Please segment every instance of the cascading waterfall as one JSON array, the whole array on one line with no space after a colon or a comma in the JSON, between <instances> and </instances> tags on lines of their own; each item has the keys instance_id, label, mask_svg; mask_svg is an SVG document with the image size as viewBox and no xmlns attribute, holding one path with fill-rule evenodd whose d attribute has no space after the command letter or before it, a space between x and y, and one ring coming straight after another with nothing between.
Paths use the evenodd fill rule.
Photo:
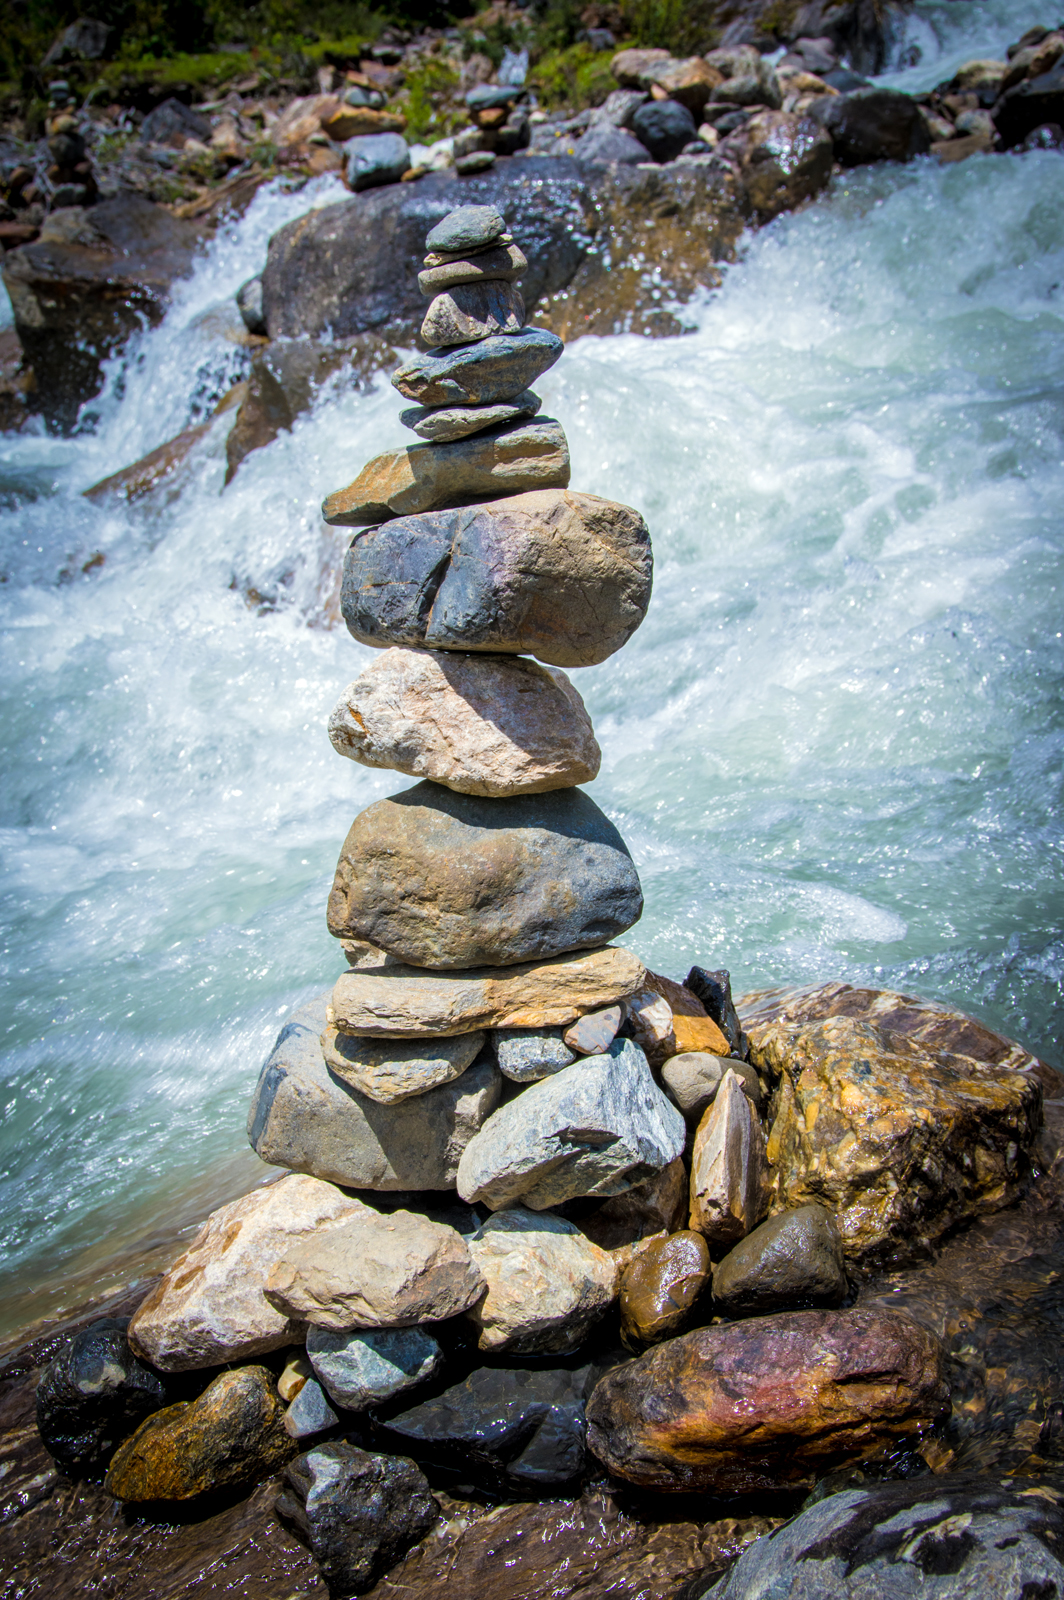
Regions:
<instances>
[{"instance_id":1,"label":"cascading waterfall","mask_svg":"<svg viewBox=\"0 0 1064 1600\"><path fill-rule=\"evenodd\" d=\"M574 675L604 749L603 773L589 791L627 838L643 880L648 912L626 941L657 970L682 976L692 962L730 967L738 990L816 978L862 979L952 1001L1058 1061L1051 1021L1064 967L1060 887L1063 651L1060 596L1064 164L1054 151L846 173L817 204L753 236L719 292L688 309L694 332L677 340L583 339L536 387L570 438L574 483L641 508L654 536L657 584L649 618L620 657ZM255 1178L243 1131L248 1086L283 1017L340 970L321 912L340 842L354 811L395 788L395 776L335 760L324 726L337 691L372 655L322 618L322 596L345 540L320 524L320 498L376 452L407 442L385 379L368 395L334 384L290 433L248 457L224 491L224 421L170 486L138 504L84 501L81 491L202 417L242 368L231 295L261 264L269 234L308 207L343 197L333 179L291 193L272 188L213 242L164 321L115 364L91 426L68 441L27 433L1 443L4 1007L2 1213L4 1316L11 1326L114 1277L170 1221L186 1223ZM994 54L1039 16L1035 5L921 5L898 48L922 47L921 62L886 79L920 89L974 54Z\"/></svg>"}]
</instances>

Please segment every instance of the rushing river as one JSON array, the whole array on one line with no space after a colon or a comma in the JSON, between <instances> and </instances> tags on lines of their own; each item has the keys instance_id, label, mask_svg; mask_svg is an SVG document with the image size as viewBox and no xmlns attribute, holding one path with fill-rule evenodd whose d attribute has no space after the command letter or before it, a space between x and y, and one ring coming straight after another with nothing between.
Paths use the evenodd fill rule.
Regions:
<instances>
[{"instance_id":1,"label":"rushing river","mask_svg":"<svg viewBox=\"0 0 1064 1600\"><path fill-rule=\"evenodd\" d=\"M1064 951L1060 863L1064 646L1060 578L1064 492L1064 158L1043 152L845 175L817 205L756 235L680 340L583 339L537 387L569 433L575 486L637 505L654 535L657 583L649 619L621 655L575 676L604 746L603 772L591 791L627 837L643 878L648 910L625 940L657 969L681 978L692 962L731 968L738 991L785 980L858 979L957 1002L1059 1063L1056 1017ZM341 840L356 810L405 782L337 758L324 733L328 709L371 653L320 621L320 598L344 544L320 524L318 502L378 450L406 441L387 381L367 396L337 390L224 485L224 421L201 444L172 488L136 506L84 501L80 491L201 418L239 372L232 292L261 266L270 233L309 207L342 198L333 179L296 192L269 191L213 242L166 318L116 369L86 431L67 441L32 433L0 440L3 1009L0 1326L16 1324L115 1276L120 1261L254 1180L256 1163L244 1143L246 1104L262 1057L291 1007L331 983L341 964L323 923L326 894ZM922 89L974 54L997 54L1041 13L1033 3L942 4L917 8L890 81Z\"/></svg>"}]
</instances>

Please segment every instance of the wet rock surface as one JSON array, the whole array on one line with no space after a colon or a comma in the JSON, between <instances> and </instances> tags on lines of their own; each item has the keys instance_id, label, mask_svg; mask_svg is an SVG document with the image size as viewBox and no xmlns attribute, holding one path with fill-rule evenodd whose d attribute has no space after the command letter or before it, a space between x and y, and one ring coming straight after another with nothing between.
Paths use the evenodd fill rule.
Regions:
<instances>
[{"instance_id":1,"label":"wet rock surface","mask_svg":"<svg viewBox=\"0 0 1064 1600\"><path fill-rule=\"evenodd\" d=\"M344 843L328 904L328 926L334 936L364 939L408 964L438 969L517 964L603 944L636 923L642 911L642 894L634 866L618 831L583 791L570 788L539 794L490 799L466 795L427 781L371 806L355 819Z\"/></svg>"},{"instance_id":2,"label":"wet rock surface","mask_svg":"<svg viewBox=\"0 0 1064 1600\"><path fill-rule=\"evenodd\" d=\"M127 1322L102 1319L74 1337L69 1346L44 1370L36 1394L36 1421L39 1435L59 1468L74 1478L101 1476L119 1443L132 1432L146 1416L167 1404L167 1388L164 1379L132 1354L126 1336Z\"/></svg>"},{"instance_id":3,"label":"wet rock surface","mask_svg":"<svg viewBox=\"0 0 1064 1600\"><path fill-rule=\"evenodd\" d=\"M906 161L929 151L930 135L920 108L911 97L899 91L876 87L856 90L848 94L814 100L807 113L830 134L836 159L847 167L881 160Z\"/></svg>"},{"instance_id":4,"label":"wet rock surface","mask_svg":"<svg viewBox=\"0 0 1064 1600\"><path fill-rule=\"evenodd\" d=\"M751 1103L737 1074L729 1069L696 1131L691 1161L691 1224L716 1251L729 1249L761 1220L769 1205L769 1178L765 1156L765 1142L757 1112Z\"/></svg>"},{"instance_id":5,"label":"wet rock surface","mask_svg":"<svg viewBox=\"0 0 1064 1600\"><path fill-rule=\"evenodd\" d=\"M758 1226L733 1248L715 1268L713 1289L714 1305L726 1316L760 1315L779 1309L792 1309L804 1306L840 1304L847 1297L848 1287L842 1239L833 1215L822 1206L810 1205L781 1213Z\"/></svg>"},{"instance_id":6,"label":"wet rock surface","mask_svg":"<svg viewBox=\"0 0 1064 1600\"><path fill-rule=\"evenodd\" d=\"M766 111L753 116L721 145L721 154L736 161L751 205L759 220L766 221L786 210L792 209L820 192L830 180L834 157L832 136L813 117L778 111Z\"/></svg>"},{"instance_id":7,"label":"wet rock surface","mask_svg":"<svg viewBox=\"0 0 1064 1600\"><path fill-rule=\"evenodd\" d=\"M620 1287L621 1332L626 1344L635 1348L659 1342L682 1332L694 1305L709 1283L711 1275L709 1251L701 1235L690 1231L679 1231L660 1241L652 1241L625 1270Z\"/></svg>"},{"instance_id":8,"label":"wet rock surface","mask_svg":"<svg viewBox=\"0 0 1064 1600\"><path fill-rule=\"evenodd\" d=\"M311 1325L307 1334L307 1358L331 1399L346 1410L357 1412L385 1401L433 1377L443 1364L443 1351L434 1336L420 1328L363 1329L339 1332Z\"/></svg>"},{"instance_id":9,"label":"wet rock surface","mask_svg":"<svg viewBox=\"0 0 1064 1600\"><path fill-rule=\"evenodd\" d=\"M606 1375L588 1403L589 1446L612 1473L647 1488L741 1494L811 1481L838 1463L876 1454L899 1440L916 1436L949 1415L945 1352L938 1340L906 1317L858 1308L848 1312L798 1312L705 1328L668 1341L648 1354Z\"/></svg>"}]
</instances>

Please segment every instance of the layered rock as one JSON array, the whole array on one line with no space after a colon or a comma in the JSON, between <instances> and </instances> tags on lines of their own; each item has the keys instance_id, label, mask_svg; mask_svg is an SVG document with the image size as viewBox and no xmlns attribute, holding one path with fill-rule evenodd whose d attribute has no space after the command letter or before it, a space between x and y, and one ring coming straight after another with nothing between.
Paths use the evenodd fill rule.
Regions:
<instances>
[{"instance_id":1,"label":"layered rock","mask_svg":"<svg viewBox=\"0 0 1064 1600\"><path fill-rule=\"evenodd\" d=\"M644 1488L725 1494L756 1492L809 1481L841 1462L860 1460L931 1427L950 1412L945 1354L937 1339L903 1316L857 1309L850 1311L804 1311L705 1328L669 1341L601 1379L588 1404L588 1444L610 1472Z\"/></svg>"},{"instance_id":2,"label":"layered rock","mask_svg":"<svg viewBox=\"0 0 1064 1600\"><path fill-rule=\"evenodd\" d=\"M407 791L375 803L355 819L344 844L329 900L328 923L333 936L366 940L408 964L440 969L511 965L602 944L628 929L642 913L642 896L635 868L618 832L589 797L575 788L495 800L468 796L426 781Z\"/></svg>"},{"instance_id":3,"label":"layered rock","mask_svg":"<svg viewBox=\"0 0 1064 1600\"><path fill-rule=\"evenodd\" d=\"M577 1348L617 1296L618 1264L611 1255L588 1240L575 1225L558 1218L515 1207L492 1216L469 1240L469 1251L487 1285L487 1292L468 1313L478 1330L478 1348L488 1352L527 1356L563 1353Z\"/></svg>"},{"instance_id":4,"label":"layered rock","mask_svg":"<svg viewBox=\"0 0 1064 1600\"><path fill-rule=\"evenodd\" d=\"M581 697L565 674L520 656L497 656L392 648L376 659L348 686L329 719L329 735L335 750L365 765L389 768L441 784L460 793L496 797L539 793L589 782L598 774L601 755Z\"/></svg>"},{"instance_id":5,"label":"layered rock","mask_svg":"<svg viewBox=\"0 0 1064 1600\"><path fill-rule=\"evenodd\" d=\"M431 1091L460 1077L478 1056L488 1036L480 1031L445 1039L408 1041L392 1040L384 1041L342 1034L333 1026L324 1031L321 1040L323 1056L330 1072L363 1095L381 1105L391 1105Z\"/></svg>"},{"instance_id":6,"label":"layered rock","mask_svg":"<svg viewBox=\"0 0 1064 1600\"><path fill-rule=\"evenodd\" d=\"M541 407L541 399L531 391L525 391L511 400L490 405L461 407L412 407L400 413L400 422L429 442L446 443L536 415Z\"/></svg>"}]
</instances>

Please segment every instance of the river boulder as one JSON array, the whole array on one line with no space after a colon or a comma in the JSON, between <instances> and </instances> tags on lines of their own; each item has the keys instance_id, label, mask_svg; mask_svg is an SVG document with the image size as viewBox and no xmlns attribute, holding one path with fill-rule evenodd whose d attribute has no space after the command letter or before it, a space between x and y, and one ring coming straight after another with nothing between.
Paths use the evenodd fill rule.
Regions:
<instances>
[{"instance_id":1,"label":"river boulder","mask_svg":"<svg viewBox=\"0 0 1064 1600\"><path fill-rule=\"evenodd\" d=\"M812 117L777 110L760 112L720 143L718 155L737 164L749 200L759 221L767 221L813 197L829 183L834 160L832 136Z\"/></svg>"},{"instance_id":2,"label":"river boulder","mask_svg":"<svg viewBox=\"0 0 1064 1600\"><path fill-rule=\"evenodd\" d=\"M375 1329L334 1330L312 1325L307 1329L307 1357L326 1392L336 1404L349 1411L358 1412L388 1399L433 1377L444 1364L444 1354L437 1340L425 1329L418 1327Z\"/></svg>"},{"instance_id":3,"label":"river boulder","mask_svg":"<svg viewBox=\"0 0 1064 1600\"><path fill-rule=\"evenodd\" d=\"M490 1217L469 1240L469 1251L487 1285L487 1292L467 1314L478 1330L478 1346L482 1351L527 1356L565 1353L577 1348L617 1296L618 1264L613 1257L586 1238L576 1226L560 1217L532 1212L517 1205Z\"/></svg>"},{"instance_id":4,"label":"river boulder","mask_svg":"<svg viewBox=\"0 0 1064 1600\"><path fill-rule=\"evenodd\" d=\"M857 1309L850 1311L804 1311L709 1327L666 1341L646 1355L607 1374L597 1386L588 1405L588 1445L610 1472L646 1489L722 1494L749 1493L805 1483L843 1463L861 1460L902 1439L913 1437L948 1415L950 1406L945 1353L937 1338L901 1315Z\"/></svg>"},{"instance_id":5,"label":"river boulder","mask_svg":"<svg viewBox=\"0 0 1064 1600\"><path fill-rule=\"evenodd\" d=\"M1061 125L1064 121L1064 66L1055 66L1051 70L1014 86L1007 91L993 108L993 119L1001 145L1007 150L1017 146L1036 128L1046 124Z\"/></svg>"},{"instance_id":6,"label":"river boulder","mask_svg":"<svg viewBox=\"0 0 1064 1600\"><path fill-rule=\"evenodd\" d=\"M931 135L920 105L910 96L900 91L881 87L870 87L839 95L819 97L810 104L807 115L818 122L831 136L835 157L845 167L883 160L905 162L930 151Z\"/></svg>"},{"instance_id":7,"label":"river boulder","mask_svg":"<svg viewBox=\"0 0 1064 1600\"><path fill-rule=\"evenodd\" d=\"M728 1317L764 1314L775 1310L796 1309L814 1305L837 1305L847 1297L848 1285L842 1239L833 1215L823 1206L809 1205L781 1213L761 1224L736 1245L715 1268L713 1294L716 1308Z\"/></svg>"}]
</instances>

